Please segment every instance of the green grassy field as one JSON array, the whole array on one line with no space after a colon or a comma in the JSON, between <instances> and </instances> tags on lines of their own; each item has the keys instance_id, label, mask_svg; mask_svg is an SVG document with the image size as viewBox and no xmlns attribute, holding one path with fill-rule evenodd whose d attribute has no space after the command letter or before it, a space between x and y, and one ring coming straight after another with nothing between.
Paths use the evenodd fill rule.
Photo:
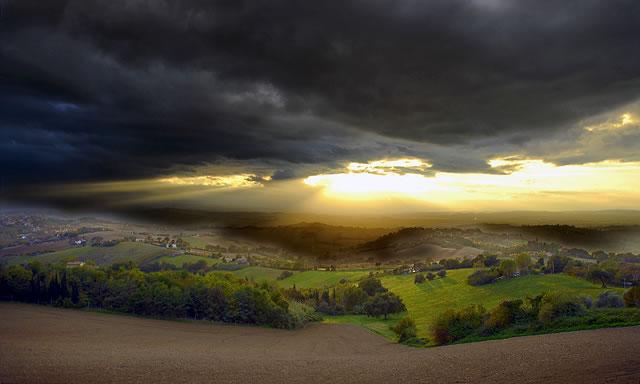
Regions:
<instances>
[{"instance_id":1,"label":"green grassy field","mask_svg":"<svg viewBox=\"0 0 640 384\"><path fill-rule=\"evenodd\" d=\"M251 266L231 272L235 275L242 278L246 278L257 282L265 280L271 280L276 281L276 279L282 272L282 270L278 269L264 267L258 266Z\"/></svg>"},{"instance_id":2,"label":"green grassy field","mask_svg":"<svg viewBox=\"0 0 640 384\"><path fill-rule=\"evenodd\" d=\"M187 237L183 237L183 240L187 242L192 247L199 248L203 249L208 245L207 238L202 237L198 236L189 236Z\"/></svg>"},{"instance_id":3,"label":"green grassy field","mask_svg":"<svg viewBox=\"0 0 640 384\"><path fill-rule=\"evenodd\" d=\"M449 270L447 277L416 285L413 275L401 275L385 276L381 279L384 286L401 297L407 308L409 315L416 321L419 337L426 337L430 325L436 316L448 309L459 309L472 304L482 304L485 308L490 309L506 299L522 298L528 295L534 295L546 292L559 292L574 294L588 295L594 297L604 291L599 285L595 285L585 280L561 274L553 275L533 275L476 287L466 284L466 278L474 270L470 269Z\"/></svg>"},{"instance_id":4,"label":"green grassy field","mask_svg":"<svg viewBox=\"0 0 640 384\"><path fill-rule=\"evenodd\" d=\"M48 253L36 256L22 256L9 258L9 264L17 264L37 260L43 263L51 263L65 261L92 261L99 265L108 265L114 263L118 263L132 261L138 264L160 257L170 255L172 251L164 248L144 243L132 242L121 242L114 246L110 247L94 247L88 246L71 248L56 252Z\"/></svg>"},{"instance_id":5,"label":"green grassy field","mask_svg":"<svg viewBox=\"0 0 640 384\"><path fill-rule=\"evenodd\" d=\"M320 288L333 286L339 283L343 279L350 281L355 281L368 275L370 271L363 270L361 271L311 271L297 272L292 276L286 279L279 281L280 285L284 287L290 287L294 285L299 288Z\"/></svg>"},{"instance_id":6,"label":"green grassy field","mask_svg":"<svg viewBox=\"0 0 640 384\"><path fill-rule=\"evenodd\" d=\"M185 263L189 263L193 264L203 260L210 266L217 264L221 261L219 259L187 254L183 254L176 256L165 256L158 259L154 260L154 262L164 263L168 263L180 267Z\"/></svg>"},{"instance_id":7,"label":"green grassy field","mask_svg":"<svg viewBox=\"0 0 640 384\"><path fill-rule=\"evenodd\" d=\"M352 271L312 271L294 272L293 276L282 280L276 280L284 270L255 266L251 266L233 272L234 275L256 281L267 280L272 280L276 281L278 285L284 288L289 288L294 285L298 288L317 288L330 287L336 285L343 279L350 281L355 281L370 274L368 270Z\"/></svg>"}]
</instances>

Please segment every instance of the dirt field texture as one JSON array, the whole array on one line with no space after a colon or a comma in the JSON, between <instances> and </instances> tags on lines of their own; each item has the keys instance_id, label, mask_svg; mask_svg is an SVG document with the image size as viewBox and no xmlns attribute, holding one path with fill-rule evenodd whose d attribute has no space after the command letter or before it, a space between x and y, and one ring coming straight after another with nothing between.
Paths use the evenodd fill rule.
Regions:
<instances>
[{"instance_id":1,"label":"dirt field texture","mask_svg":"<svg viewBox=\"0 0 640 384\"><path fill-rule=\"evenodd\" d=\"M608 329L526 337L425 349L415 349L395 344L356 326L318 324L298 331L285 331L253 327L155 320L12 303L0 303L0 383L59 383L66 382L89 383L126 382L305 383L400 383L640 383L640 327Z\"/></svg>"}]
</instances>

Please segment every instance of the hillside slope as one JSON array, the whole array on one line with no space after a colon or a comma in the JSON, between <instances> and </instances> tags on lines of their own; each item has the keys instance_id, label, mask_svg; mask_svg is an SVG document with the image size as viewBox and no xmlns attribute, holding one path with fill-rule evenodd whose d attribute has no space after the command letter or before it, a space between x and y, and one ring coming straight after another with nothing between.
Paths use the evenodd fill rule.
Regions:
<instances>
[{"instance_id":1,"label":"hillside slope","mask_svg":"<svg viewBox=\"0 0 640 384\"><path fill-rule=\"evenodd\" d=\"M472 304L482 304L485 308L490 309L494 307L502 301L508 299L523 298L528 295L535 295L545 292L556 292L560 291L564 293L586 295L594 297L606 290L585 280L561 274L551 275L533 275L476 287L467 284L466 279L473 269L449 270L446 278L439 278L419 284L414 284L414 275L399 275L385 276L381 279L384 286L401 297L407 308L409 314L416 322L419 336L427 337L428 330L435 317L448 309L459 309Z\"/></svg>"},{"instance_id":2,"label":"hillside slope","mask_svg":"<svg viewBox=\"0 0 640 384\"><path fill-rule=\"evenodd\" d=\"M96 247L88 246L71 248L56 252L48 253L36 256L31 256L11 257L7 258L10 264L28 262L32 260L37 260L43 263L52 263L62 261L92 261L99 265L109 265L113 263L122 263L131 261L138 265L163 256L171 255L172 251L164 248L144 243L132 242L121 242L111 247Z\"/></svg>"}]
</instances>

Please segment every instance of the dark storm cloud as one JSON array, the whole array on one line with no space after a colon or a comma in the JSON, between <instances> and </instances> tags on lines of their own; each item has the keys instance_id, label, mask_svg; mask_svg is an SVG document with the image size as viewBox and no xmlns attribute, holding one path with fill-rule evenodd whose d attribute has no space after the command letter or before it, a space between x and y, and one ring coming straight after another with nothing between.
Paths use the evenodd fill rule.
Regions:
<instances>
[{"instance_id":1,"label":"dark storm cloud","mask_svg":"<svg viewBox=\"0 0 640 384\"><path fill-rule=\"evenodd\" d=\"M582 120L630 103L640 98L640 4L636 1L343 1L180 1L4 0L0 20L0 164L5 184L62 180L139 178L157 176L175 170L230 160L272 164L276 179L300 176L303 169L333 168L343 161L364 161L382 156L408 155L430 159L436 169L455 170L486 169L486 156L525 147L532 139L550 137Z\"/></svg>"}]
</instances>

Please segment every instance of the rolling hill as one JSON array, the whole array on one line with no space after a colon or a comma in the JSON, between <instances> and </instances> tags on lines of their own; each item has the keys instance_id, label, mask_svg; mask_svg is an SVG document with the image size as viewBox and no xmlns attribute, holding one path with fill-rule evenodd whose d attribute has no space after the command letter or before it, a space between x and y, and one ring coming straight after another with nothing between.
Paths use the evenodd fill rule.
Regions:
<instances>
[{"instance_id":1,"label":"rolling hill","mask_svg":"<svg viewBox=\"0 0 640 384\"><path fill-rule=\"evenodd\" d=\"M471 286L466 283L466 278L474 269L450 270L445 278L439 278L419 284L414 284L414 275L395 275L385 276L381 278L383 285L402 299L406 306L409 314L416 322L419 336L426 337L429 327L436 316L448 309L459 309L472 304L482 304L485 308L490 309L494 307L502 301L508 299L522 298L528 295L535 295L546 292L554 292L559 291L569 294L575 294L586 295L594 297L606 290L585 280L562 274L548 275L532 275L481 286Z\"/></svg>"},{"instance_id":2,"label":"rolling hill","mask_svg":"<svg viewBox=\"0 0 640 384\"><path fill-rule=\"evenodd\" d=\"M161 257L171 255L172 251L164 248L144 243L130 242L125 241L110 247L97 247L87 246L71 248L56 252L42 254L35 256L29 256L7 257L9 264L22 263L37 260L43 263L51 263L65 261L90 261L94 262L98 265L109 265L115 263L121 263L131 261L138 265Z\"/></svg>"}]
</instances>

